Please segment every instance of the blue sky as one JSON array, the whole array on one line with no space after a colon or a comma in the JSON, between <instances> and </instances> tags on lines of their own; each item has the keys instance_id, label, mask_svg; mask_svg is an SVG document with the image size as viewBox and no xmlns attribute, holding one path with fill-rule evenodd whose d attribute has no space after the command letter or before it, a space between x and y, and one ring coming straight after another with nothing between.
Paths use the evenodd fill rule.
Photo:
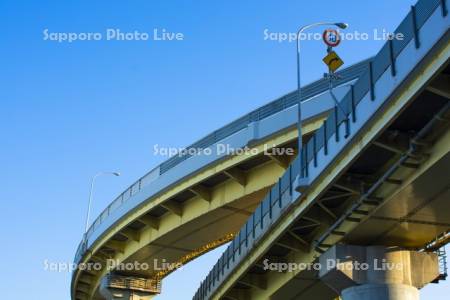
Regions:
<instances>
[{"instance_id":1,"label":"blue sky","mask_svg":"<svg viewBox=\"0 0 450 300\"><path fill-rule=\"evenodd\" d=\"M0 287L3 299L16 298L21 291L35 299L56 300L69 299L70 274L44 271L44 261L71 262L83 230L90 178L98 171L120 170L122 177L102 177L98 182L94 197L93 216L97 215L111 200L142 175L166 158L152 154L154 144L176 147L185 146L249 111L294 89L295 85L295 43L264 40L264 30L271 32L293 32L301 25L320 20L344 21L350 23L349 31L369 32L395 29L414 2L410 0L359 1L175 1L22 1L2 0L0 4L0 22L2 45L0 49L0 83L0 134L2 142L0 149L2 193L0 234L3 238L3 271L0 277ZM60 43L43 39L45 28L52 32L104 32L109 28L130 31L151 32L155 29L183 33L184 41L84 41ZM189 299L220 253L220 249L208 254L168 277L163 283L165 293L157 299ZM321 60L325 53L325 46L319 41L303 42L302 75L305 83L321 77L325 69ZM383 42L370 39L366 41L344 41L337 51L348 65L375 54ZM450 291L448 283L424 288L424 298L443 299Z\"/></svg>"}]
</instances>

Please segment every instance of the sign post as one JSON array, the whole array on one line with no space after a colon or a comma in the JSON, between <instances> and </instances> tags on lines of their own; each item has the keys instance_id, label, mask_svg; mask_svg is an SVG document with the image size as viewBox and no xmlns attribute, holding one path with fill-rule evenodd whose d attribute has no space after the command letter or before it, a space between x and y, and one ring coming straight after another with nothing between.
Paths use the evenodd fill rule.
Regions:
<instances>
[{"instance_id":1,"label":"sign post","mask_svg":"<svg viewBox=\"0 0 450 300\"><path fill-rule=\"evenodd\" d=\"M338 31L334 29L326 29L323 33L322 37L324 42L327 46L327 55L323 58L323 62L328 66L329 73L324 75L329 78L329 90L330 94L334 101L336 106L342 111L343 115L348 117L345 120L346 124L345 138L349 135L349 123L348 116L335 95L333 91L333 80L339 79L339 76L334 72L338 69L344 64L343 60L339 56L332 48L339 45L341 41L340 35Z\"/></svg>"}]
</instances>

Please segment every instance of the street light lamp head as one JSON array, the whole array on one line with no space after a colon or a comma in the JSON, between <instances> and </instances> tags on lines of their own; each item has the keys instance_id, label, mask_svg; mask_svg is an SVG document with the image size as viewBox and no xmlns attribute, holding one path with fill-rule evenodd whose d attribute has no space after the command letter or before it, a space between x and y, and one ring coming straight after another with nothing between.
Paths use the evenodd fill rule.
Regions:
<instances>
[{"instance_id":1,"label":"street light lamp head","mask_svg":"<svg viewBox=\"0 0 450 300\"><path fill-rule=\"evenodd\" d=\"M113 175L118 176L122 175L121 174L120 172L113 172Z\"/></svg>"},{"instance_id":2,"label":"street light lamp head","mask_svg":"<svg viewBox=\"0 0 450 300\"><path fill-rule=\"evenodd\" d=\"M348 24L346 23L335 23L336 26L342 29L346 29L348 26Z\"/></svg>"}]
</instances>

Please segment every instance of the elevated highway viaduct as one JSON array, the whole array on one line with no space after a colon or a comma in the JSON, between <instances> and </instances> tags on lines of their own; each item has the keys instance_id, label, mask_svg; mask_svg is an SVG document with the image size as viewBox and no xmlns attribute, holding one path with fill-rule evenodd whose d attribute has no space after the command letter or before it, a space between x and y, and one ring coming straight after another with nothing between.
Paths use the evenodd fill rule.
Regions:
<instances>
[{"instance_id":1,"label":"elevated highway viaduct","mask_svg":"<svg viewBox=\"0 0 450 300\"><path fill-rule=\"evenodd\" d=\"M420 0L395 31L406 35L405 41L388 41L376 56L371 60L369 69L353 84L351 90L340 100L345 112L335 109L315 132L301 152L266 195L199 287L193 300L214 299L333 299L340 297L345 300L362 299L419 299L419 289L431 282L437 283L447 277L444 257L436 250L448 243L450 224L450 65L450 22L446 1L432 0ZM377 261L400 268L377 267ZM341 264L327 266L328 261ZM357 268L358 263L368 267Z\"/></svg>"},{"instance_id":2,"label":"elevated highway viaduct","mask_svg":"<svg viewBox=\"0 0 450 300\"><path fill-rule=\"evenodd\" d=\"M161 292L161 281L171 270L153 270L154 261L184 264L218 246L230 242L228 248L194 295L195 299L331 299L339 295L352 299L372 288L375 299L415 299L419 288L431 281L439 281L438 257L430 251L445 243L450 221L448 205L449 134L448 130L449 68L449 23L447 0L418 1L396 31L406 34L404 41L388 41L377 56L343 70L336 92L344 110L338 109L327 92L328 82L322 79L304 87L303 100L305 145L299 156L296 147L296 93L291 93L256 110L205 137L188 148L206 150L195 154L174 156L148 173L113 201L97 219L81 242L75 257L75 263L99 265L98 269L77 269L72 276L71 299L148 299ZM409 265L405 272L375 274L361 273L358 277L332 269L327 272L312 270L281 272L267 270L264 262L318 263L326 257L359 257L363 262L375 258ZM217 145L227 145L233 149L249 147L255 150L242 155L229 155L217 152ZM112 260L116 263L147 263L149 269L122 270L107 265ZM263 151L267 149L294 149L296 155ZM391 282L385 278L402 278Z\"/></svg>"},{"instance_id":3,"label":"elevated highway viaduct","mask_svg":"<svg viewBox=\"0 0 450 300\"><path fill-rule=\"evenodd\" d=\"M185 264L210 250L230 241L252 213L265 195L287 168L297 152L296 109L296 93L292 92L250 113L209 135L187 148L195 150L195 155L184 155L174 156L145 175L115 199L95 221L81 242L74 261L84 267L74 271L72 279L72 299L101 299L108 298L127 299L132 294L143 299L161 292L161 280L173 270L154 270L155 261L159 267L164 263ZM305 141L318 129L335 105L328 93L328 83L324 78L303 87L303 108ZM341 78L335 92L340 98L350 90L350 85L368 68L369 60L354 65L340 72ZM134 265L135 262L148 266L148 270L125 270L117 267ZM247 147L252 149L244 153L222 153L224 144L231 150ZM115 297L109 291L116 291ZM211 154L203 149L211 149Z\"/></svg>"}]
</instances>

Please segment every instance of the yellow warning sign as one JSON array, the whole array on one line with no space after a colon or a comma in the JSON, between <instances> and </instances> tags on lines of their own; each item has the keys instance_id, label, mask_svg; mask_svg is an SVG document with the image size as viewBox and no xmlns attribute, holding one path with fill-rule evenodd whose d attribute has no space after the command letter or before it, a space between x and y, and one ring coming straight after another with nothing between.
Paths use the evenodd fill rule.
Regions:
<instances>
[{"instance_id":1,"label":"yellow warning sign","mask_svg":"<svg viewBox=\"0 0 450 300\"><path fill-rule=\"evenodd\" d=\"M334 72L344 64L344 63L340 57L338 56L336 52L332 51L331 50L323 59L324 63L328 66L331 71Z\"/></svg>"}]
</instances>

